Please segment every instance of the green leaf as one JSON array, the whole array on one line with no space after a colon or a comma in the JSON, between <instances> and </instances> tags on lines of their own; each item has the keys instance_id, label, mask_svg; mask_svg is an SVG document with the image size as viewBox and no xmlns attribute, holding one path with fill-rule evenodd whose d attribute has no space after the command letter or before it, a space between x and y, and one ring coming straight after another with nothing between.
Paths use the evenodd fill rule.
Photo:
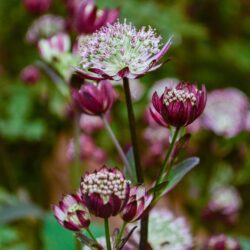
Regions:
<instances>
[{"instance_id":1,"label":"green leaf","mask_svg":"<svg viewBox=\"0 0 250 250\"><path fill-rule=\"evenodd\" d=\"M4 206L0 208L0 225L3 224L5 224L16 220L25 218L29 217L34 218L42 218L43 216L43 211L38 207L31 203L27 203L18 201L15 204L9 205Z\"/></svg>"},{"instance_id":2,"label":"green leaf","mask_svg":"<svg viewBox=\"0 0 250 250\"><path fill-rule=\"evenodd\" d=\"M169 177L167 181L169 182L163 190L157 197L155 200L156 203L159 199L161 197L171 191L181 180L184 176L196 166L199 164L199 158L197 157L191 157L175 165L172 169L170 173Z\"/></svg>"},{"instance_id":3,"label":"green leaf","mask_svg":"<svg viewBox=\"0 0 250 250\"><path fill-rule=\"evenodd\" d=\"M130 180L133 184L137 183L137 177L135 164L133 152L133 148L131 146L127 153L126 157L127 157L129 163L130 169L129 169L125 166L123 171L126 178Z\"/></svg>"}]
</instances>

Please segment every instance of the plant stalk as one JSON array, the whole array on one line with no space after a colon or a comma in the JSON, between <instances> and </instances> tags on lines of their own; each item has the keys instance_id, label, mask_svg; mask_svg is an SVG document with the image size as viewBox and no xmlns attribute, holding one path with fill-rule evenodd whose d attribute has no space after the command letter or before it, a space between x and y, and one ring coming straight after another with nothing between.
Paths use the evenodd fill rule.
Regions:
<instances>
[{"instance_id":1,"label":"plant stalk","mask_svg":"<svg viewBox=\"0 0 250 250\"><path fill-rule=\"evenodd\" d=\"M123 78L123 83L126 100L127 110L128 114L129 126L131 139L133 148L133 152L135 163L137 178L138 183L141 184L142 184L144 180L141 167L140 161L140 157L138 147L137 137L136 128L135 118L133 108L131 95L128 78Z\"/></svg>"},{"instance_id":2,"label":"plant stalk","mask_svg":"<svg viewBox=\"0 0 250 250\"><path fill-rule=\"evenodd\" d=\"M91 238L93 240L97 243L98 243L95 237L89 228L86 229L86 230Z\"/></svg>"},{"instance_id":3,"label":"plant stalk","mask_svg":"<svg viewBox=\"0 0 250 250\"><path fill-rule=\"evenodd\" d=\"M164 176L165 171L166 172L168 173L170 169L167 169L170 157L173 151L175 143L177 139L180 129L178 128L176 128L171 142L169 148L168 148L166 156L161 169L156 182L155 186L156 186L161 183L162 180Z\"/></svg>"},{"instance_id":4,"label":"plant stalk","mask_svg":"<svg viewBox=\"0 0 250 250\"><path fill-rule=\"evenodd\" d=\"M106 242L107 250L112 250L111 247L110 237L109 224L108 218L106 218L104 219L105 227L105 234Z\"/></svg>"},{"instance_id":5,"label":"plant stalk","mask_svg":"<svg viewBox=\"0 0 250 250\"><path fill-rule=\"evenodd\" d=\"M118 235L116 242L116 246L118 246L120 242L124 231L127 224L126 222L123 222L122 226Z\"/></svg>"},{"instance_id":6,"label":"plant stalk","mask_svg":"<svg viewBox=\"0 0 250 250\"><path fill-rule=\"evenodd\" d=\"M122 148L116 137L111 128L105 116L103 114L101 117L103 121L105 127L110 138L117 150L123 163L127 168L131 175L131 170L130 165Z\"/></svg>"},{"instance_id":7,"label":"plant stalk","mask_svg":"<svg viewBox=\"0 0 250 250\"><path fill-rule=\"evenodd\" d=\"M123 78L123 84L125 95L129 122L130 134L133 148L133 152L135 163L137 178L137 182L140 184L144 183L144 179L140 161L140 156L138 147L138 143L136 130L136 126L134 113L133 108L131 95L128 78L124 77L126 78ZM145 250L147 246L148 230L148 216L145 216L141 221L140 236L140 242L139 249L141 250Z\"/></svg>"}]
</instances>

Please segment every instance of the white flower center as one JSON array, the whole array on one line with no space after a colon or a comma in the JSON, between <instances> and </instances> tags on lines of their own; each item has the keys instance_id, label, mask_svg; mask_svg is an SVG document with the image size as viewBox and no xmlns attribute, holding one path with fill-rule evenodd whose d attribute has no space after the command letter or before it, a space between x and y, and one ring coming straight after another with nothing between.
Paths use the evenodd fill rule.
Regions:
<instances>
[{"instance_id":1,"label":"white flower center","mask_svg":"<svg viewBox=\"0 0 250 250\"><path fill-rule=\"evenodd\" d=\"M103 172L98 172L85 176L82 185L82 192L85 194L97 193L100 194L103 199L104 199L105 203L108 202L110 195L114 194L120 198L121 199L125 199L127 186L130 182L129 181L124 179L124 178L121 174L117 173Z\"/></svg>"},{"instance_id":2,"label":"white flower center","mask_svg":"<svg viewBox=\"0 0 250 250\"><path fill-rule=\"evenodd\" d=\"M194 94L192 93L186 92L188 91L182 90L173 89L169 91L164 95L164 104L167 106L169 106L170 103L175 102L181 102L183 103L187 101L190 101L193 107L196 103L196 98Z\"/></svg>"}]
</instances>

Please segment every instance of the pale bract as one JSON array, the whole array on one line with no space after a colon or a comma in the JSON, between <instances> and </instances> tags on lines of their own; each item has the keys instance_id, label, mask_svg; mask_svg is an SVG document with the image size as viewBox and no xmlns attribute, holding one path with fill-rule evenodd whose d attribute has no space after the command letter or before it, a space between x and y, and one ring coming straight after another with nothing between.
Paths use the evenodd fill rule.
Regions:
<instances>
[{"instance_id":1,"label":"pale bract","mask_svg":"<svg viewBox=\"0 0 250 250\"><path fill-rule=\"evenodd\" d=\"M166 44L161 48L161 37L156 34L155 30L150 27L142 27L138 32L133 25L125 20L123 23L117 22L113 25L109 24L98 31L91 36L82 37L80 41L80 51L81 61L79 66L76 70L77 73L83 77L94 80L108 79L115 80L119 80L125 77L130 79L134 79L139 77L150 71L154 70L161 66L161 64L157 64L167 51L172 43L171 37Z\"/></svg>"}]
</instances>

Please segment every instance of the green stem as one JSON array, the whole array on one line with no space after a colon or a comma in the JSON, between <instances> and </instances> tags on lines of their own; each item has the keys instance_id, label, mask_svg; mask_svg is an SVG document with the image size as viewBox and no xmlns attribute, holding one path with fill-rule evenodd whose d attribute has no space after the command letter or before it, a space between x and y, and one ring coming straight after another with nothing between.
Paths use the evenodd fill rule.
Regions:
<instances>
[{"instance_id":1,"label":"green stem","mask_svg":"<svg viewBox=\"0 0 250 250\"><path fill-rule=\"evenodd\" d=\"M128 116L130 132L131 139L133 148L133 152L135 163L136 170L137 180L139 184L144 182L144 179L140 161L140 156L139 152L137 136L136 129L135 119L132 102L131 94L130 89L129 82L128 78L123 78L123 83L126 101ZM144 250L147 248L148 228L148 216L145 216L141 221L140 236L140 243L139 248L140 250Z\"/></svg>"},{"instance_id":2,"label":"green stem","mask_svg":"<svg viewBox=\"0 0 250 250\"><path fill-rule=\"evenodd\" d=\"M170 155L171 157L172 152L174 148L175 143L177 139L180 129L178 128L176 128L171 142L169 148L168 148L166 156L161 169L155 185L156 186L161 183L162 179L163 181L164 173L166 172L168 173L170 169L169 168L167 172L167 168L168 166Z\"/></svg>"},{"instance_id":3,"label":"green stem","mask_svg":"<svg viewBox=\"0 0 250 250\"><path fill-rule=\"evenodd\" d=\"M109 224L108 218L106 218L104 219L105 225L105 232L106 242L107 250L112 250L111 247L110 237Z\"/></svg>"},{"instance_id":4,"label":"green stem","mask_svg":"<svg viewBox=\"0 0 250 250\"><path fill-rule=\"evenodd\" d=\"M124 164L127 168L130 173L128 174L132 174L131 171L130 165L122 148L116 137L111 128L105 116L103 114L101 117L103 121L104 125L111 140L115 146Z\"/></svg>"},{"instance_id":5,"label":"green stem","mask_svg":"<svg viewBox=\"0 0 250 250\"><path fill-rule=\"evenodd\" d=\"M144 180L140 162L140 158L138 146L136 129L135 118L133 108L131 95L128 78L123 78L123 83L126 100L126 101L128 116L129 123L130 133L133 148L133 152L135 163L137 178L137 179L139 183L143 183Z\"/></svg>"},{"instance_id":6,"label":"green stem","mask_svg":"<svg viewBox=\"0 0 250 250\"><path fill-rule=\"evenodd\" d=\"M97 243L98 243L95 237L89 228L86 229L86 230L91 238L93 240Z\"/></svg>"},{"instance_id":7,"label":"green stem","mask_svg":"<svg viewBox=\"0 0 250 250\"><path fill-rule=\"evenodd\" d=\"M116 242L116 246L118 246L120 242L124 231L127 224L126 222L123 222L122 226L118 235Z\"/></svg>"}]
</instances>

